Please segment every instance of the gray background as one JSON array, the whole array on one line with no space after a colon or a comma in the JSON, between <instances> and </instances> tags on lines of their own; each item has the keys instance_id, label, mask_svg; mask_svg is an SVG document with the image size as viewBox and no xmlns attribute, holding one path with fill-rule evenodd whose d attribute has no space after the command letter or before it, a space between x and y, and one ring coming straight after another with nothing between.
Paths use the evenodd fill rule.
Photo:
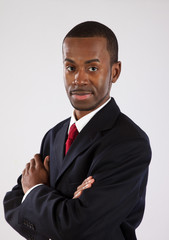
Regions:
<instances>
[{"instance_id":1,"label":"gray background","mask_svg":"<svg viewBox=\"0 0 169 240\"><path fill-rule=\"evenodd\" d=\"M61 0L0 0L0 113L0 127L1 165L0 182L0 233L2 239L22 239L5 221L3 215L2 200L5 192L11 189L28 161L39 151L41 140L46 131L63 119L70 116L72 109L65 93L62 74L62 54L61 50L62 40L67 32L75 25L85 20L97 20L109 26L115 33L119 41L120 49L119 58L122 62L122 73L117 83L113 85L111 95L114 96L122 111L129 116L146 131L150 138L153 151L153 156L150 171L146 201L146 209L143 221L137 231L138 239L143 240L168 240L169 189L168 185L169 179L168 129L169 117L168 103L169 49L169 0L144 0L140 1L132 0L100 0L71 1Z\"/></svg>"}]
</instances>

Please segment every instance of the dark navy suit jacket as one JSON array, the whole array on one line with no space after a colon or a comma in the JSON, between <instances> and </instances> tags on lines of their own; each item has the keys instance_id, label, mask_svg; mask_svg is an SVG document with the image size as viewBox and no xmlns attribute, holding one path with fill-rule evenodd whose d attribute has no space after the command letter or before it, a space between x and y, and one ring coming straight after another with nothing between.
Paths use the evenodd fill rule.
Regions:
<instances>
[{"instance_id":1,"label":"dark navy suit jacket","mask_svg":"<svg viewBox=\"0 0 169 240\"><path fill-rule=\"evenodd\" d=\"M38 186L30 192L22 204L23 193L20 182L21 176L18 180L18 185L13 188L13 190L7 193L4 199L5 216L10 225L23 236L27 239L44 240L51 238L53 240L128 240L136 240L135 230L142 220L145 203L145 196L148 172L148 168L151 157L151 151L147 135L131 120L120 111L113 98L113 99L97 113L82 130L73 143L65 157L64 154L64 148L70 119L63 121L50 130L45 136L42 142L41 149L41 155L43 160L47 155L50 155L50 187L45 185ZM79 199L72 199L73 194L77 187L87 176L93 176L95 180L92 188L85 190Z\"/></svg>"}]
</instances>

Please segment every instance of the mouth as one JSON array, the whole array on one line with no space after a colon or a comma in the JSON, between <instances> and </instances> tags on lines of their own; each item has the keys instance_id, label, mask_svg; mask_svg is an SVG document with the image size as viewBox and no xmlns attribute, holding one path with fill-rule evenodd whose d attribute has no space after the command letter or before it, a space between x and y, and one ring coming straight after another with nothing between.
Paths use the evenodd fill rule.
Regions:
<instances>
[{"instance_id":1,"label":"mouth","mask_svg":"<svg viewBox=\"0 0 169 240\"><path fill-rule=\"evenodd\" d=\"M91 97L93 93L91 91L79 90L75 90L70 92L72 97L73 97L74 100L85 100Z\"/></svg>"}]
</instances>

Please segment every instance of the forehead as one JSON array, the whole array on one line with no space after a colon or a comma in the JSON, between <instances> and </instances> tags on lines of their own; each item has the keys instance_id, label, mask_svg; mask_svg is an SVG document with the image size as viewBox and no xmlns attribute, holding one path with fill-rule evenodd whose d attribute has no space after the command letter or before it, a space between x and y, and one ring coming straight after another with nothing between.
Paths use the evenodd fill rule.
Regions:
<instances>
[{"instance_id":1,"label":"forehead","mask_svg":"<svg viewBox=\"0 0 169 240\"><path fill-rule=\"evenodd\" d=\"M107 40L103 37L98 37L80 38L74 38L68 37L70 38L66 38L63 44L63 57L66 58L83 58L87 59L94 58L109 58L109 54L107 50Z\"/></svg>"}]
</instances>

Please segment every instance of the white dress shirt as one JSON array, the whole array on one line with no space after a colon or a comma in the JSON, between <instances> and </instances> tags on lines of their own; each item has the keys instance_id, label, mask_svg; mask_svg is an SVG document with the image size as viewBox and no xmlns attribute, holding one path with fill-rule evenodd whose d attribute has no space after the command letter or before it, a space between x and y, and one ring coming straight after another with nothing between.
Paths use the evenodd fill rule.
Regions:
<instances>
[{"instance_id":1,"label":"white dress shirt","mask_svg":"<svg viewBox=\"0 0 169 240\"><path fill-rule=\"evenodd\" d=\"M72 113L72 114L68 130L69 133L70 127L73 126L71 125L75 123L77 129L79 133L97 112L101 110L111 99L110 97L107 101L98 108L88 114L84 116L78 120L77 121L74 114L74 110Z\"/></svg>"}]
</instances>

